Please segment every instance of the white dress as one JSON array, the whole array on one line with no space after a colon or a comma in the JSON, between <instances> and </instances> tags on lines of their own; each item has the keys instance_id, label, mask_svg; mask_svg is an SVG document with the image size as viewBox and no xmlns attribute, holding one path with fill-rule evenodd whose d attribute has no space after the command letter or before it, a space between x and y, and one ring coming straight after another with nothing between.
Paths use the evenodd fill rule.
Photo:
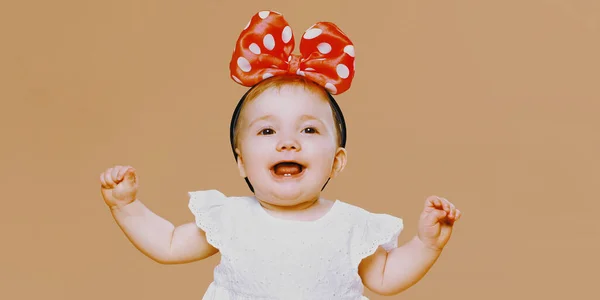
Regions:
<instances>
[{"instance_id":1,"label":"white dress","mask_svg":"<svg viewBox=\"0 0 600 300\"><path fill-rule=\"evenodd\" d=\"M267 213L255 197L228 197L216 190L190 192L189 208L194 215L197 226L206 232L208 242L220 251L221 260L214 270L214 279L203 296L203 300L255 300L259 299L312 300L369 300L363 295L364 287L358 273L358 265L362 259L374 253L379 245L389 251L397 246L397 238L403 228L402 219L390 215L371 213L361 208L336 200L329 212L316 221L299 221L279 219Z\"/></svg>"}]
</instances>

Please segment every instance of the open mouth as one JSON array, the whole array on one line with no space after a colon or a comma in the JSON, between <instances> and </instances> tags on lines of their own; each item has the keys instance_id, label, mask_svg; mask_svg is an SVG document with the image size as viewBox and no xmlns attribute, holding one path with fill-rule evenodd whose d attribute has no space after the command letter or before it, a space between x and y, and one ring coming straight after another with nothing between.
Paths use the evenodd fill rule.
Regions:
<instances>
[{"instance_id":1,"label":"open mouth","mask_svg":"<svg viewBox=\"0 0 600 300\"><path fill-rule=\"evenodd\" d=\"M301 176L306 168L305 166L297 162L293 161L283 161L274 165L271 169L272 174L276 177L281 178L293 178Z\"/></svg>"}]
</instances>

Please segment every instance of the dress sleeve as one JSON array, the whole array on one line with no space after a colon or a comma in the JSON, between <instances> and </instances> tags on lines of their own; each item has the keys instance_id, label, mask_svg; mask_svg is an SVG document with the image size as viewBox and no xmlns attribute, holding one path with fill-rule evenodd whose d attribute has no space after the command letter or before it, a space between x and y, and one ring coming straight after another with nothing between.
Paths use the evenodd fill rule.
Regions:
<instances>
[{"instance_id":1,"label":"dress sleeve","mask_svg":"<svg viewBox=\"0 0 600 300\"><path fill-rule=\"evenodd\" d=\"M195 218L195 222L198 227L205 232L208 243L218 249L221 247L221 238L225 233L224 220L226 217L225 213L228 202L228 198L223 194L216 190L207 190L205 191L196 191L188 192L190 198L188 207Z\"/></svg>"},{"instance_id":2,"label":"dress sleeve","mask_svg":"<svg viewBox=\"0 0 600 300\"><path fill-rule=\"evenodd\" d=\"M360 232L355 238L354 244L353 259L357 266L361 260L375 253L378 247L380 246L385 250L389 252L390 251L398 246L398 238L403 229L403 219L391 215L385 214L367 213L364 218Z\"/></svg>"}]
</instances>

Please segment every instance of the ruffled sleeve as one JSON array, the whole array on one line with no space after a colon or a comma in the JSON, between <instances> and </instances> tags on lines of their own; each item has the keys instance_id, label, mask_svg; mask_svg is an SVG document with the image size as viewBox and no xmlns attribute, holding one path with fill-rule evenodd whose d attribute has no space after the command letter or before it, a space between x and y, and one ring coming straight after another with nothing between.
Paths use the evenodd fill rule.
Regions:
<instances>
[{"instance_id":1,"label":"ruffled sleeve","mask_svg":"<svg viewBox=\"0 0 600 300\"><path fill-rule=\"evenodd\" d=\"M226 229L222 224L226 224L225 219L227 217L225 209L228 203L228 198L220 192L216 190L208 190L204 191L196 191L188 192L190 198L188 207L194 216L196 225L206 233L207 242L219 250L222 244L221 241Z\"/></svg>"},{"instance_id":2,"label":"ruffled sleeve","mask_svg":"<svg viewBox=\"0 0 600 300\"><path fill-rule=\"evenodd\" d=\"M403 229L403 219L387 214L380 214L365 212L361 228L356 233L354 237L353 260L357 266L361 260L375 253L378 247L380 246L385 250L389 252L398 246L398 238Z\"/></svg>"}]
</instances>

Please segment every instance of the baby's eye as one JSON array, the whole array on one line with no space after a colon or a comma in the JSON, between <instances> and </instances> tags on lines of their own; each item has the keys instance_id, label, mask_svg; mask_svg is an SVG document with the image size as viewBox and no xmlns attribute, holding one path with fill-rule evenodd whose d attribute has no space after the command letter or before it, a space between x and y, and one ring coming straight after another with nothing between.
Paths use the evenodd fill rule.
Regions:
<instances>
[{"instance_id":1,"label":"baby's eye","mask_svg":"<svg viewBox=\"0 0 600 300\"><path fill-rule=\"evenodd\" d=\"M306 133L311 134L317 133L317 130L316 129L312 127L307 127L309 128L305 128L303 131Z\"/></svg>"},{"instance_id":2,"label":"baby's eye","mask_svg":"<svg viewBox=\"0 0 600 300\"><path fill-rule=\"evenodd\" d=\"M261 130L259 134L262 135L269 135L274 133L274 130L270 129L271 128L267 128L262 130Z\"/></svg>"}]
</instances>

